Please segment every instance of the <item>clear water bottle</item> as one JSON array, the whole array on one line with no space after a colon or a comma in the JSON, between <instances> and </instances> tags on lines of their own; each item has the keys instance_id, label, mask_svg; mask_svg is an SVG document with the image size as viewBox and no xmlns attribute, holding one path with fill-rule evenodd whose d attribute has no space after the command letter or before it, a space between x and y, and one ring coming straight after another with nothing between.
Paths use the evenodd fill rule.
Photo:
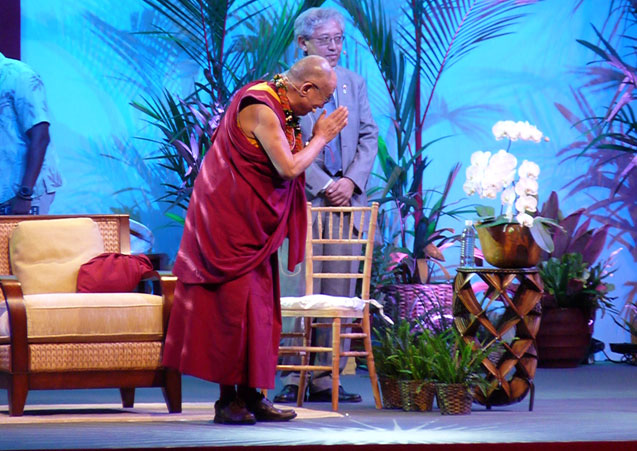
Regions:
<instances>
[{"instance_id":1,"label":"clear water bottle","mask_svg":"<svg viewBox=\"0 0 637 451\"><path fill-rule=\"evenodd\" d=\"M460 262L460 267L471 267L475 266L474 252L475 240L475 231L472 220L466 220L465 225L461 237Z\"/></svg>"}]
</instances>

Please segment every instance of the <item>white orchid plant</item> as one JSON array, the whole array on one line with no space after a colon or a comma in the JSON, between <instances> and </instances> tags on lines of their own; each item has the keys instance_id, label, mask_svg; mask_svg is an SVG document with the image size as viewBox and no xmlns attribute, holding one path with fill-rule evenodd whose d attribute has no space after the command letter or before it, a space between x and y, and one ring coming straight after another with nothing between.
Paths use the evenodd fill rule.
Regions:
<instances>
[{"instance_id":1,"label":"white orchid plant","mask_svg":"<svg viewBox=\"0 0 637 451\"><path fill-rule=\"evenodd\" d=\"M527 122L499 121L491 128L496 140L509 139L508 147L493 154L488 151L475 151L471 157L471 164L466 171L466 180L463 186L464 191L469 195L478 194L480 198L495 199L501 191L500 199L502 204L500 215L496 216L494 207L477 205L476 210L480 218L477 227L516 223L528 227L538 245L547 252L553 252L553 242L546 226L556 224L554 220L536 216L538 201L538 179L541 169L535 162L524 160L519 167L517 159L509 150L512 142L518 140L538 142L549 139L544 137L542 132Z\"/></svg>"}]
</instances>

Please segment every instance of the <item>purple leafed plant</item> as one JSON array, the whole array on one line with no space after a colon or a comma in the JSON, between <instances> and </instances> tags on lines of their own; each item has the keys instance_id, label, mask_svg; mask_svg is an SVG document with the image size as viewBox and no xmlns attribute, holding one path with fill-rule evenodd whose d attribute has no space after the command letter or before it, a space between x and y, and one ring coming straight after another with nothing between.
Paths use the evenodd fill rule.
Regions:
<instances>
[{"instance_id":1,"label":"purple leafed plant","mask_svg":"<svg viewBox=\"0 0 637 451\"><path fill-rule=\"evenodd\" d=\"M590 228L591 222L591 218L587 218L580 226L580 220L585 217L586 209L584 208L579 209L565 217L559 208L559 202L557 194L554 190L542 207L540 215L547 218L554 219L561 228L554 228L553 236L554 244L554 251L550 253L543 252L542 260L546 260L551 257L560 259L564 254L571 253L581 253L583 261L591 265L595 263L603 251L610 226L605 224L597 228Z\"/></svg>"}]
</instances>

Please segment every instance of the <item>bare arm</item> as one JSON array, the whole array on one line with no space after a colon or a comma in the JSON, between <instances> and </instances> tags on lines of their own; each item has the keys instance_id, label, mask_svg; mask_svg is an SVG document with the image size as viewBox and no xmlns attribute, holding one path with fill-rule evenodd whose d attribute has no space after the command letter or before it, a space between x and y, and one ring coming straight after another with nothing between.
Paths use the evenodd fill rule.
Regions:
<instances>
[{"instance_id":1,"label":"bare arm","mask_svg":"<svg viewBox=\"0 0 637 451\"><path fill-rule=\"evenodd\" d=\"M243 109L239 114L239 121L244 132L248 135L252 134L264 148L278 173L285 179L298 178L312 162L327 142L334 138L347 123L347 111L346 107L340 107L327 117L323 113L316 124L313 137L303 149L295 154L291 152L284 130L280 126L279 119L272 109L262 104L253 104Z\"/></svg>"},{"instance_id":2,"label":"bare arm","mask_svg":"<svg viewBox=\"0 0 637 451\"><path fill-rule=\"evenodd\" d=\"M40 122L26 132L30 140L27 155L25 172L23 176L21 186L33 187L39 175L44 159L47 147L50 141L49 130L49 124L46 122Z\"/></svg>"},{"instance_id":3,"label":"bare arm","mask_svg":"<svg viewBox=\"0 0 637 451\"><path fill-rule=\"evenodd\" d=\"M21 187L33 188L38 177L43 163L47 147L50 141L49 132L49 124L46 122L40 122L26 132L29 139L29 145L27 151L26 165L25 172L22 178ZM12 214L28 214L31 207L31 200L21 198L16 196L12 200Z\"/></svg>"}]
</instances>

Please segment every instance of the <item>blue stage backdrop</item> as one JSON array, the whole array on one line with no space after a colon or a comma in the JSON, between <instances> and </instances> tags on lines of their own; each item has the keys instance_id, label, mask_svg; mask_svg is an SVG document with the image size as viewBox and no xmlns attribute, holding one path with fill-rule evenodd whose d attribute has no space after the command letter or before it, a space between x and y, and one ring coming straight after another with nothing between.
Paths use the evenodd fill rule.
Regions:
<instances>
[{"instance_id":1,"label":"blue stage backdrop","mask_svg":"<svg viewBox=\"0 0 637 451\"><path fill-rule=\"evenodd\" d=\"M162 95L164 87L179 96L191 93L194 81L203 79L200 67L182 54L170 51L167 44L131 33L150 30L159 18L142 0L121 2L50 0L22 0L22 58L40 73L46 85L52 120L52 141L64 179L51 213L84 213L127 212L154 231L156 252L166 252L174 259L181 235L181 227L165 215L167 205L157 200L165 193L163 183L177 181L157 164L158 145L149 140L160 139L156 127L149 126L143 114L131 107L131 102ZM578 130L574 129L555 106L560 103L576 113L580 111L573 92L582 85L582 69L597 57L576 39L598 43L593 26L603 30L607 19L607 2L598 0L546 0L530 3L509 34L480 44L441 75L425 125L424 142L447 136L429 148L426 155L432 160L422 179L425 188L442 187L453 164L463 164L449 199L466 204L480 201L474 197L467 198L462 189L471 154L477 150L496 151L506 145L494 139L490 129L497 120L525 120L537 126L550 140L542 143L515 142L512 149L520 161L527 158L540 164L539 189L540 206L553 189L558 191L565 214L592 203L608 191L582 190L572 193L568 183L588 170L588 160L577 159L564 163L558 152L580 138ZM389 147L395 144L389 99L380 73L360 34L348 16L347 53L341 63L367 77L373 114ZM622 305L634 280L635 261L628 248L633 243L610 243L604 251L605 258L621 247L625 248L616 255L617 271L614 278L618 305ZM597 322L595 336L606 342L626 342L628 336L607 316ZM588 92L586 98L596 114L603 114L612 96L602 92ZM399 22L401 1L386 2L388 19ZM292 47L287 53L289 63L299 56ZM457 258L457 251L450 250L446 258L453 263ZM445 225L459 230L461 222L449 220ZM336 2L327 1L325 5L344 9ZM380 180L373 178L369 184L376 187ZM628 215L628 211L617 211L616 216ZM276 9L280 2L266 2Z\"/></svg>"}]
</instances>

